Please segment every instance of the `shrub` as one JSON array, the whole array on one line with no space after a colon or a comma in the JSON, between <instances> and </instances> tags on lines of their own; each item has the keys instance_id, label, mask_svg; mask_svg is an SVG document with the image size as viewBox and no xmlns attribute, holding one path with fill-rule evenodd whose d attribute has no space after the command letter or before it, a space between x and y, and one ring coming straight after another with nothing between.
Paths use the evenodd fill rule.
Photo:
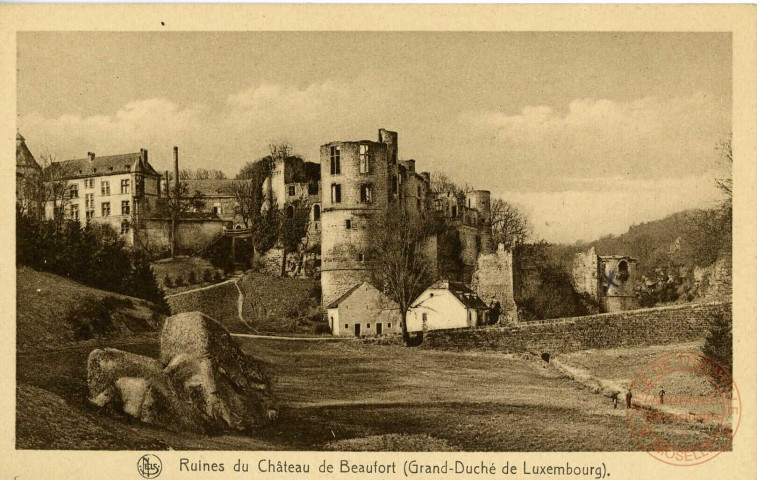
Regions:
<instances>
[{"instance_id":1,"label":"shrub","mask_svg":"<svg viewBox=\"0 0 757 480\"><path fill-rule=\"evenodd\" d=\"M213 278L213 275L211 270L204 270L203 275L203 281L206 282L211 282Z\"/></svg>"},{"instance_id":2,"label":"shrub","mask_svg":"<svg viewBox=\"0 0 757 480\"><path fill-rule=\"evenodd\" d=\"M220 282L222 279L222 274L218 271L216 270L213 274L213 280L216 282Z\"/></svg>"},{"instance_id":3,"label":"shrub","mask_svg":"<svg viewBox=\"0 0 757 480\"><path fill-rule=\"evenodd\" d=\"M196 274L194 270L193 270L189 272L188 277L188 282L191 286L199 282L198 281Z\"/></svg>"},{"instance_id":4,"label":"shrub","mask_svg":"<svg viewBox=\"0 0 757 480\"><path fill-rule=\"evenodd\" d=\"M171 288L173 285L172 281L169 275L166 274L163 281L164 286Z\"/></svg>"},{"instance_id":5,"label":"shrub","mask_svg":"<svg viewBox=\"0 0 757 480\"><path fill-rule=\"evenodd\" d=\"M328 324L322 323L320 323L315 325L314 330L313 330L315 334L331 334L331 330Z\"/></svg>"},{"instance_id":6,"label":"shrub","mask_svg":"<svg viewBox=\"0 0 757 480\"><path fill-rule=\"evenodd\" d=\"M103 336L107 335L112 327L112 313L125 304L122 300L115 297L106 297L100 300L90 298L85 300L79 307L73 309L68 313L67 318L74 331L74 338L77 340L85 340L93 338L95 336Z\"/></svg>"},{"instance_id":7,"label":"shrub","mask_svg":"<svg viewBox=\"0 0 757 480\"><path fill-rule=\"evenodd\" d=\"M175 284L177 287L182 286L185 284L184 279L181 275L177 275L177 276L175 279Z\"/></svg>"},{"instance_id":8,"label":"shrub","mask_svg":"<svg viewBox=\"0 0 757 480\"><path fill-rule=\"evenodd\" d=\"M732 373L733 356L732 319L722 314L717 314L710 319L710 328L702 352L706 355L719 363L730 373Z\"/></svg>"}]
</instances>

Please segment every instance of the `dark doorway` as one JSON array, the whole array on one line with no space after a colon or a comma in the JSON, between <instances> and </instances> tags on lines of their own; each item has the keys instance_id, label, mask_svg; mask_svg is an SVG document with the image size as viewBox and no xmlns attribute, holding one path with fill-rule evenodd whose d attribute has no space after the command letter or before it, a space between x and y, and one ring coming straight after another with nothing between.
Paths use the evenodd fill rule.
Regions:
<instances>
[{"instance_id":1,"label":"dark doorway","mask_svg":"<svg viewBox=\"0 0 757 480\"><path fill-rule=\"evenodd\" d=\"M377 335L381 335L383 331L383 324L380 322L379 321L376 325L376 333Z\"/></svg>"},{"instance_id":2,"label":"dark doorway","mask_svg":"<svg viewBox=\"0 0 757 480\"><path fill-rule=\"evenodd\" d=\"M361 325L359 324L355 324L355 328L354 329L356 338L361 336Z\"/></svg>"}]
</instances>

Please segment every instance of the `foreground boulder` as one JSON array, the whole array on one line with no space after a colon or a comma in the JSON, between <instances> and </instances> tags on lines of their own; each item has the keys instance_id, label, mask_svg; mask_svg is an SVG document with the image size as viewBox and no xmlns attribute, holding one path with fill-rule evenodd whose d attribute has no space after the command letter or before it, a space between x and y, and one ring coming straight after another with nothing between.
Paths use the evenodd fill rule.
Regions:
<instances>
[{"instance_id":1,"label":"foreground boulder","mask_svg":"<svg viewBox=\"0 0 757 480\"><path fill-rule=\"evenodd\" d=\"M166 318L161 334L160 359L155 359L113 349L94 350L88 358L88 384L91 402L105 410L123 413L144 422L172 429L209 433L227 431L249 432L275 419L277 414L268 379L258 363L246 357L226 329L213 319L199 312L188 312Z\"/></svg>"}]
</instances>

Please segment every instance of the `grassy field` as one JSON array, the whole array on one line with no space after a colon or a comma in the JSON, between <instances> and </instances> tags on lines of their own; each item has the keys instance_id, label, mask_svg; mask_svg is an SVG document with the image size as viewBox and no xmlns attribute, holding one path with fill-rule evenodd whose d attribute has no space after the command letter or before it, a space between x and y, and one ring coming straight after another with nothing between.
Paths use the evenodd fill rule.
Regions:
<instances>
[{"instance_id":1,"label":"grassy field","mask_svg":"<svg viewBox=\"0 0 757 480\"><path fill-rule=\"evenodd\" d=\"M246 353L265 362L275 378L274 391L281 404L279 422L251 437L238 435L205 436L165 431L99 412L87 402L86 359L93 348L105 345L155 357L159 348L154 333L136 336L119 336L92 342L60 344L55 351L31 347L17 354L17 444L18 448L129 449L317 450L328 449L426 449L480 451L627 451L640 449L631 437L623 409L613 410L610 399L596 394L537 358L488 352L447 352L368 344L357 341L315 342L237 338ZM65 329L55 305L66 306L67 291L53 289L61 299L48 292L45 310L39 310L37 298L24 284L26 273L21 272L19 284L26 294L18 296L19 319L24 318L27 333L41 330L29 324L39 321L61 333ZM623 357L599 352L580 352L569 356L573 362L621 381L649 351L628 349ZM708 425L660 424L657 433L682 445L707 438ZM210 288L211 298L238 298L233 284L225 296ZM44 277L49 287L66 280L54 276ZM600 362L595 355L605 355Z\"/></svg>"},{"instance_id":2,"label":"grassy field","mask_svg":"<svg viewBox=\"0 0 757 480\"><path fill-rule=\"evenodd\" d=\"M244 294L243 314L248 323L257 331L271 334L290 333L314 333L315 326L320 323L325 323L320 315L320 284L318 280L310 279L274 277L255 273L249 273L240 279L239 285Z\"/></svg>"},{"instance_id":3,"label":"grassy field","mask_svg":"<svg viewBox=\"0 0 757 480\"><path fill-rule=\"evenodd\" d=\"M238 318L238 304L239 292L233 281L209 288L171 297L167 299L173 314L194 311L200 311L220 322L232 333L250 333L250 329Z\"/></svg>"},{"instance_id":4,"label":"grassy field","mask_svg":"<svg viewBox=\"0 0 757 480\"><path fill-rule=\"evenodd\" d=\"M255 273L248 273L238 279L239 291L233 283L226 283L213 287L171 297L167 299L173 313L192 311L201 311L222 323L233 333L261 333L266 334L313 335L316 324L326 324L320 316L319 301L319 284L317 280L274 277ZM238 314L238 302L240 289L243 294L242 316L246 322L240 322Z\"/></svg>"},{"instance_id":5,"label":"grassy field","mask_svg":"<svg viewBox=\"0 0 757 480\"><path fill-rule=\"evenodd\" d=\"M143 300L95 289L50 273L40 272L20 266L17 272L17 295L16 299L17 323L17 349L21 352L51 350L77 344L72 326L67 320L70 313L79 310L85 301L101 300L106 297L114 297L120 299L128 299L133 304L131 308L122 307L113 313L113 327L109 338L116 339L138 338L147 332L153 331L160 316L155 312L150 303ZM90 340L90 345L97 342Z\"/></svg>"}]
</instances>

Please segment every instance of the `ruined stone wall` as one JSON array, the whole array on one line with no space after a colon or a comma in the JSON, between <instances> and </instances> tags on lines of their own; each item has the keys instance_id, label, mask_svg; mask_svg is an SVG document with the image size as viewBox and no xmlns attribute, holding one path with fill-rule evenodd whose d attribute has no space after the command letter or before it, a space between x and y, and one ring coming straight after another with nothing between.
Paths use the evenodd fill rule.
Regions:
<instances>
[{"instance_id":1,"label":"ruined stone wall","mask_svg":"<svg viewBox=\"0 0 757 480\"><path fill-rule=\"evenodd\" d=\"M598 288L599 284L598 273L598 258L593 246L588 252L575 254L571 273L574 288L578 294L588 294L593 300L598 301Z\"/></svg>"},{"instance_id":2,"label":"ruined stone wall","mask_svg":"<svg viewBox=\"0 0 757 480\"><path fill-rule=\"evenodd\" d=\"M550 321L522 323L503 327L487 327L427 332L424 336L422 348L453 350L467 350L471 349L494 350L503 353L537 352L564 353L586 349L660 345L703 339L707 334L710 320L714 315L721 314L731 318L733 305L729 302L707 303L653 308L562 319Z\"/></svg>"},{"instance_id":3,"label":"ruined stone wall","mask_svg":"<svg viewBox=\"0 0 757 480\"><path fill-rule=\"evenodd\" d=\"M471 289L489 306L494 300L500 302L501 312L500 323L517 322L517 308L514 301L512 252L505 249L504 244L499 244L497 251L493 253L480 255L477 262L477 268L473 276Z\"/></svg>"}]
</instances>

